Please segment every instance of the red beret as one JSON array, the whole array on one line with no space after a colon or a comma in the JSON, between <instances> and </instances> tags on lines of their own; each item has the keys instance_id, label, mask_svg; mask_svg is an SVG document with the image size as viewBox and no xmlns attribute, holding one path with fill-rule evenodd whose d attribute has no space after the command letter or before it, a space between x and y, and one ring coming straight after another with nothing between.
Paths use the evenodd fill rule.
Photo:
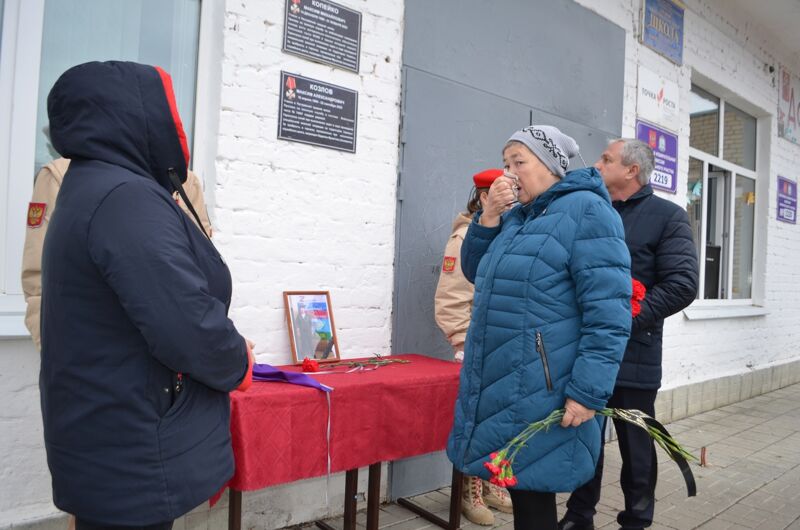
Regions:
<instances>
[{"instance_id":1,"label":"red beret","mask_svg":"<svg viewBox=\"0 0 800 530\"><path fill-rule=\"evenodd\" d=\"M503 175L504 171L501 169L488 169L473 175L473 180L476 188L489 188L492 184L498 177Z\"/></svg>"}]
</instances>

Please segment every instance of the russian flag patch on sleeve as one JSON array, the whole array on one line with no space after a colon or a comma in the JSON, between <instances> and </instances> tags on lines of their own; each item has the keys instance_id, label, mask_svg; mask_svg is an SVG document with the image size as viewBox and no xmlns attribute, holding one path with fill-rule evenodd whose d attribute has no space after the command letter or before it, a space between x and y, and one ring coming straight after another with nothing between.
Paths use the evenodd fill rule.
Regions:
<instances>
[{"instance_id":1,"label":"russian flag patch on sleeve","mask_svg":"<svg viewBox=\"0 0 800 530\"><path fill-rule=\"evenodd\" d=\"M47 205L46 203L40 203L30 202L28 211L27 216L27 226L33 228L39 227L42 225Z\"/></svg>"}]
</instances>

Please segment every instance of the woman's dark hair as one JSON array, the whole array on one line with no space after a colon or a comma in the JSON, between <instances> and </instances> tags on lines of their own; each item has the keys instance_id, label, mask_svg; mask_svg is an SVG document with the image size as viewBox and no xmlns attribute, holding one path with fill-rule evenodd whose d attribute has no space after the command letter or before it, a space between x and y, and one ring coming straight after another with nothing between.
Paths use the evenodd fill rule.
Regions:
<instances>
[{"instance_id":1,"label":"woman's dark hair","mask_svg":"<svg viewBox=\"0 0 800 530\"><path fill-rule=\"evenodd\" d=\"M469 214L474 214L482 209L482 205L480 201L480 195L485 192L489 192L489 188L484 187L480 188L475 188L474 192L467 205L467 210Z\"/></svg>"}]
</instances>

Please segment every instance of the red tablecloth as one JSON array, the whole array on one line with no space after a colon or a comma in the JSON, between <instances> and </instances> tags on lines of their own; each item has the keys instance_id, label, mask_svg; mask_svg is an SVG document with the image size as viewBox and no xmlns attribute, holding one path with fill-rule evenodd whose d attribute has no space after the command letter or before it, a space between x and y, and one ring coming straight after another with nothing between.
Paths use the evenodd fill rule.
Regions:
<instances>
[{"instance_id":1,"label":"red tablecloth","mask_svg":"<svg viewBox=\"0 0 800 530\"><path fill-rule=\"evenodd\" d=\"M412 354L392 356L410 360L409 364L390 364L373 371L347 374L311 375L334 389L331 393L330 452L332 473L444 449L452 423L460 364ZM231 397L231 433L236 466L235 474L228 485L238 490L247 491L327 474L327 430L328 408L325 393L315 389L282 383L255 382L247 392L232 392ZM296 370L300 367L281 367Z\"/></svg>"}]
</instances>

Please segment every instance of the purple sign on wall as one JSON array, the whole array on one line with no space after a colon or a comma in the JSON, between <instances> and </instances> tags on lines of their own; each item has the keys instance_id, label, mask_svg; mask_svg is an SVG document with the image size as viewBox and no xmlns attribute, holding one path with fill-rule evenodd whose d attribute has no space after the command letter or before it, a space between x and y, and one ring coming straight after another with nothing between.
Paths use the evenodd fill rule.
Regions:
<instances>
[{"instance_id":1,"label":"purple sign on wall","mask_svg":"<svg viewBox=\"0 0 800 530\"><path fill-rule=\"evenodd\" d=\"M651 187L672 193L676 193L677 187L677 145L678 139L676 135L658 127L636 120L636 137L650 146L654 152L655 160L655 167L650 180Z\"/></svg>"},{"instance_id":2,"label":"purple sign on wall","mask_svg":"<svg viewBox=\"0 0 800 530\"><path fill-rule=\"evenodd\" d=\"M797 183L786 178L778 176L777 213L777 220L788 223L796 224L797 202Z\"/></svg>"}]
</instances>

